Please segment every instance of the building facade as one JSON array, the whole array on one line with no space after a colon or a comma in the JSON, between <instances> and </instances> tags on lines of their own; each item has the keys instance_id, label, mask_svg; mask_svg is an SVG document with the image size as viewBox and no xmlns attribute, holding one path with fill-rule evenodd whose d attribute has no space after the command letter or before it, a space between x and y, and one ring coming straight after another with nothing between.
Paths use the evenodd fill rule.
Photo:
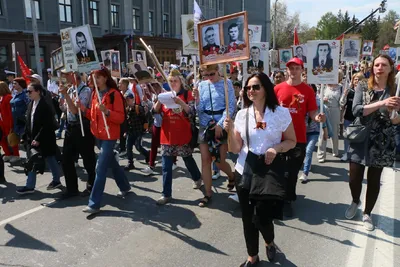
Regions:
<instances>
[{"instance_id":1,"label":"building facade","mask_svg":"<svg viewBox=\"0 0 400 267\"><path fill-rule=\"evenodd\" d=\"M50 66L50 53L61 46L59 33L61 29L87 24L91 25L91 29L99 56L101 50L112 49L121 51L121 62L127 62L131 61L130 49L144 49L138 39L142 37L154 50L160 62L167 61L177 63L176 50L182 50L181 35L181 14L193 14L193 0L34 0L39 36L41 65L44 70ZM35 69L36 67L32 27L31 0L0 0L0 76L4 73L4 69L14 70L12 59L11 43L15 42L17 51L30 68ZM250 13L249 24L257 24L262 25L268 30L263 30L263 39L269 38L269 12L270 0L202 0L197 0L205 18L209 19L241 11L243 1L245 8Z\"/></svg>"}]
</instances>

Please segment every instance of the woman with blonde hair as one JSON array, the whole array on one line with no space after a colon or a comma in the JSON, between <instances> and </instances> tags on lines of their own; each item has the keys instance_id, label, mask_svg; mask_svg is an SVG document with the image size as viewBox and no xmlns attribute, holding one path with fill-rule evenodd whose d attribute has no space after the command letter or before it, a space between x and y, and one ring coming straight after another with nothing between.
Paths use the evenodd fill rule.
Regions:
<instances>
[{"instance_id":1,"label":"woman with blonde hair","mask_svg":"<svg viewBox=\"0 0 400 267\"><path fill-rule=\"evenodd\" d=\"M153 108L154 113L161 113L162 117L160 140L162 147L162 161L163 183L163 190L161 198L157 200L157 205L163 205L171 201L172 197L172 169L174 161L174 157L181 156L193 180L193 189L199 189L202 184L201 174L195 161L192 155L193 151L190 144L192 138L191 125L192 118L195 113L194 100L191 91L186 90L184 79L178 70L172 70L169 75L168 80L171 85L171 89L175 95L174 100L178 107L172 109L167 107L157 100Z\"/></svg>"},{"instance_id":2,"label":"woman with blonde hair","mask_svg":"<svg viewBox=\"0 0 400 267\"><path fill-rule=\"evenodd\" d=\"M396 91L395 84L394 64L391 58L386 55L378 55L373 61L373 65L371 71L371 75L367 83L363 82L359 82L355 91L352 110L354 116L359 118L362 123L368 128L367 133L363 139L360 135L360 140L350 140L350 144L348 152L350 163L350 177L349 184L352 197L352 201L345 213L345 216L348 220L354 218L361 204L360 198L365 167L368 167L367 178L366 202L362 218L365 230L371 231L375 228L371 217L371 213L379 195L381 174L384 167L391 167L394 162L396 150L395 136L396 134L396 125L400 123L400 117L398 113L400 106L400 97L395 96ZM392 110L395 110L395 116L391 118Z\"/></svg>"},{"instance_id":3,"label":"woman with blonde hair","mask_svg":"<svg viewBox=\"0 0 400 267\"><path fill-rule=\"evenodd\" d=\"M205 187L205 197L200 201L199 206L204 208L210 202L212 195L212 183L211 166L212 160L215 160L218 168L228 175L228 190L231 191L234 189L234 176L230 165L226 162L226 158L228 150L227 139L227 134L223 127L223 123L227 116L225 97L224 80L218 73L219 69L218 65L209 65L205 66L201 66L202 75L204 79L194 91L199 119L199 140L202 164L202 174ZM236 101L232 82L228 80L229 115L232 116L235 111Z\"/></svg>"}]
</instances>

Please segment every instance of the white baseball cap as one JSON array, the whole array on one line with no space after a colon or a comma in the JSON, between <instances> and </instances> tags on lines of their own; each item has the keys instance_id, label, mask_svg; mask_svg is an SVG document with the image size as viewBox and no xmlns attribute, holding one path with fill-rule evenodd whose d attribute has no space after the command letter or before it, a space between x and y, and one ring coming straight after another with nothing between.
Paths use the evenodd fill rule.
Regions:
<instances>
[{"instance_id":1,"label":"white baseball cap","mask_svg":"<svg viewBox=\"0 0 400 267\"><path fill-rule=\"evenodd\" d=\"M43 80L41 76L37 74L32 74L34 75L27 75L27 78L33 78L39 80L40 84L43 85Z\"/></svg>"}]
</instances>

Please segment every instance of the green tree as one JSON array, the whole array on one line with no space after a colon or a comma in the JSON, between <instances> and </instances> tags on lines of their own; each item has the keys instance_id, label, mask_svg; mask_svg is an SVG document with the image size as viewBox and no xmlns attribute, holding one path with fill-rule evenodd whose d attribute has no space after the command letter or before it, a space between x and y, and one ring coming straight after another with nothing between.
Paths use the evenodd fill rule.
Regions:
<instances>
[{"instance_id":1,"label":"green tree","mask_svg":"<svg viewBox=\"0 0 400 267\"><path fill-rule=\"evenodd\" d=\"M377 18L373 14L364 24L361 31L362 35L362 38L365 40L372 40L377 41L379 33L379 23Z\"/></svg>"},{"instance_id":2,"label":"green tree","mask_svg":"<svg viewBox=\"0 0 400 267\"><path fill-rule=\"evenodd\" d=\"M298 30L299 39L300 43L305 43L310 40L315 40L316 38L316 27L312 27L310 28L308 24L302 24Z\"/></svg>"},{"instance_id":3,"label":"green tree","mask_svg":"<svg viewBox=\"0 0 400 267\"><path fill-rule=\"evenodd\" d=\"M289 47L293 45L294 29L297 25L298 29L302 26L300 24L299 13L295 13L292 15L288 14L287 5L283 2L277 2L273 4L272 12L274 12L275 6L276 3L276 14L277 12L276 21L277 28L276 31L276 48L284 48ZM275 18L272 19L275 20Z\"/></svg>"},{"instance_id":4,"label":"green tree","mask_svg":"<svg viewBox=\"0 0 400 267\"><path fill-rule=\"evenodd\" d=\"M352 26L352 21L349 15L348 11L346 11L343 18L341 25L341 31L342 33L348 29Z\"/></svg>"},{"instance_id":5,"label":"green tree","mask_svg":"<svg viewBox=\"0 0 400 267\"><path fill-rule=\"evenodd\" d=\"M379 52L386 44L389 44L389 46L394 46L394 42L396 34L396 30L395 32L393 28L394 25L400 18L399 14L394 11L395 10L390 10L382 20L379 25L379 29L377 42L375 46L375 52Z\"/></svg>"},{"instance_id":6,"label":"green tree","mask_svg":"<svg viewBox=\"0 0 400 267\"><path fill-rule=\"evenodd\" d=\"M331 12L327 12L329 13L324 14L318 22L317 24L316 31L316 35L317 39L323 40L327 40L334 39L340 35L341 33L339 27L339 23L338 18Z\"/></svg>"}]
</instances>

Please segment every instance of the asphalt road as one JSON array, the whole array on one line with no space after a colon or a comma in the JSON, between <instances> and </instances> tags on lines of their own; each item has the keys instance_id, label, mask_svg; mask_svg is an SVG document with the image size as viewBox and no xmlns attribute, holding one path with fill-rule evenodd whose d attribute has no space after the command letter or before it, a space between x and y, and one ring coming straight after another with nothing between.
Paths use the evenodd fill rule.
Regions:
<instances>
[{"instance_id":1,"label":"asphalt road","mask_svg":"<svg viewBox=\"0 0 400 267\"><path fill-rule=\"evenodd\" d=\"M103 200L102 212L94 216L88 216L81 211L88 199L79 197L61 201L53 200L62 193L58 190L47 192L46 187L51 180L50 172L38 176L36 193L28 196L18 196L15 192L16 187L25 185L26 178L20 166L6 166L7 188L0 188L0 266L108 266L160 266L164 267L209 266L238 266L247 258L238 204L228 199L227 182L225 176L214 182L214 193L213 201L209 208L199 208L197 204L202 195L202 191L194 190L188 172L181 159L174 173L173 192L174 201L160 208L155 203L162 189L161 164L157 165L157 176L142 176L138 170L131 171L128 176L134 191L124 199L116 198L118 190L113 179L108 179ZM344 219L344 212L351 200L347 173L348 165L328 154L325 164L317 163L315 153L309 184L298 184L298 199L294 206L294 218L276 222L276 243L280 250L275 263L268 263L260 238L260 255L263 262L257 266L303 266L308 267L335 266L400 266L400 190L399 175L389 169L384 170L380 195L372 216L377 230L370 232L364 230L360 216L353 220ZM84 189L85 173L80 169L80 190ZM139 161L135 162L136 167L143 168L143 158L138 155ZM198 150L194 155L200 167L200 156ZM127 161L121 159L121 164L125 165ZM362 192L364 198L366 181Z\"/></svg>"}]
</instances>

